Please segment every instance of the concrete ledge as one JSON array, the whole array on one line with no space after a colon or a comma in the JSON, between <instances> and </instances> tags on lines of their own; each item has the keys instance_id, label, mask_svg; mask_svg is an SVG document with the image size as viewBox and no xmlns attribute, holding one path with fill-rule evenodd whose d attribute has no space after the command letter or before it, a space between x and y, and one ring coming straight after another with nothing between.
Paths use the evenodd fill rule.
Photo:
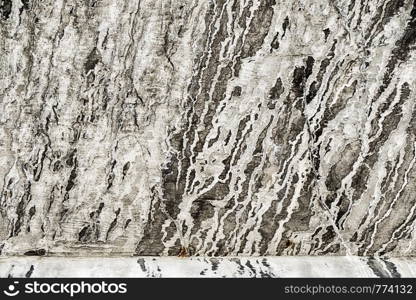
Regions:
<instances>
[{"instance_id":1,"label":"concrete ledge","mask_svg":"<svg viewBox=\"0 0 416 300\"><path fill-rule=\"evenodd\" d=\"M217 257L213 258L203 257L182 258L176 257L145 257L103 258L96 257L82 258L54 257L6 257L0 258L0 277L47 277L51 278L58 277L145 277L236 277L240 278L255 277L416 277L416 258L394 258L346 257L327 257Z\"/></svg>"}]
</instances>

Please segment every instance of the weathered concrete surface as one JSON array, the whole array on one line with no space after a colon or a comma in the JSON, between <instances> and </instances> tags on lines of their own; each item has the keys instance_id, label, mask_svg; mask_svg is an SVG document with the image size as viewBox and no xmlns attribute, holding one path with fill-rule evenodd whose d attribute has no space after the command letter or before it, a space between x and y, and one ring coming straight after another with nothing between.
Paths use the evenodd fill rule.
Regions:
<instances>
[{"instance_id":1,"label":"weathered concrete surface","mask_svg":"<svg viewBox=\"0 0 416 300\"><path fill-rule=\"evenodd\" d=\"M408 256L415 254L416 180L416 141L415 78L416 4L414 0L170 0L71 0L0 0L0 246L3 255L183 255L231 256L238 255L369 255Z\"/></svg>"}]
</instances>

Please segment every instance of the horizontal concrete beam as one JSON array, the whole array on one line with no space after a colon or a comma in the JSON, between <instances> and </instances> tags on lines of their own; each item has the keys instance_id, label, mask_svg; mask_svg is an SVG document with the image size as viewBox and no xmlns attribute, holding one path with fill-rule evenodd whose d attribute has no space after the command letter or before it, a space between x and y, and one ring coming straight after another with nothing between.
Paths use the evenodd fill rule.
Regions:
<instances>
[{"instance_id":1,"label":"horizontal concrete beam","mask_svg":"<svg viewBox=\"0 0 416 300\"><path fill-rule=\"evenodd\" d=\"M375 277L416 277L416 258L376 258L351 256L301 257L286 256L286 257L192 257L185 258L177 257L140 257L108 258L96 257L80 258L58 257L4 257L0 259L0 277L111 277L243 277Z\"/></svg>"}]
</instances>

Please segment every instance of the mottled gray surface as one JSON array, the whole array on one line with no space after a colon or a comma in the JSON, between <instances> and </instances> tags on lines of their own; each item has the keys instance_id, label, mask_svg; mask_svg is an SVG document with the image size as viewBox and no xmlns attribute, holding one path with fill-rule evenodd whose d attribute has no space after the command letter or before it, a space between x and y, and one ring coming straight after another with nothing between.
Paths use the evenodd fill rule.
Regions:
<instances>
[{"instance_id":1,"label":"mottled gray surface","mask_svg":"<svg viewBox=\"0 0 416 300\"><path fill-rule=\"evenodd\" d=\"M332 256L334 257L311 256L307 257L297 256L276 256L274 257L201 257L179 258L175 257L101 258L35 257L16 257L0 258L0 278L61 277L131 277L150 277L154 278L165 277L216 277L247 278L258 277L262 278L279 277L310 277L314 278L333 277L351 277L355 278L380 277L385 278L416 277L416 260L412 258L397 258L383 259L377 258Z\"/></svg>"},{"instance_id":2,"label":"mottled gray surface","mask_svg":"<svg viewBox=\"0 0 416 300\"><path fill-rule=\"evenodd\" d=\"M408 256L416 254L416 179L416 53L416 0L114 0L0 0L0 246L3 255L181 255L233 256L238 255L369 255Z\"/></svg>"}]
</instances>

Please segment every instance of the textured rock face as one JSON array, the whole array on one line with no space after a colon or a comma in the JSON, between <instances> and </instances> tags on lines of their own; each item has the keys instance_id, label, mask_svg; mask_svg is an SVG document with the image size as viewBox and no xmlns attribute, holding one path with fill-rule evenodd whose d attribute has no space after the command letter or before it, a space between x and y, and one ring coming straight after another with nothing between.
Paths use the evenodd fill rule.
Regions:
<instances>
[{"instance_id":1,"label":"textured rock face","mask_svg":"<svg viewBox=\"0 0 416 300\"><path fill-rule=\"evenodd\" d=\"M380 254L403 256L416 254L416 181L416 53L416 1L412 0L138 0L52 0L0 0L0 241L3 255L369 255Z\"/></svg>"}]
</instances>

